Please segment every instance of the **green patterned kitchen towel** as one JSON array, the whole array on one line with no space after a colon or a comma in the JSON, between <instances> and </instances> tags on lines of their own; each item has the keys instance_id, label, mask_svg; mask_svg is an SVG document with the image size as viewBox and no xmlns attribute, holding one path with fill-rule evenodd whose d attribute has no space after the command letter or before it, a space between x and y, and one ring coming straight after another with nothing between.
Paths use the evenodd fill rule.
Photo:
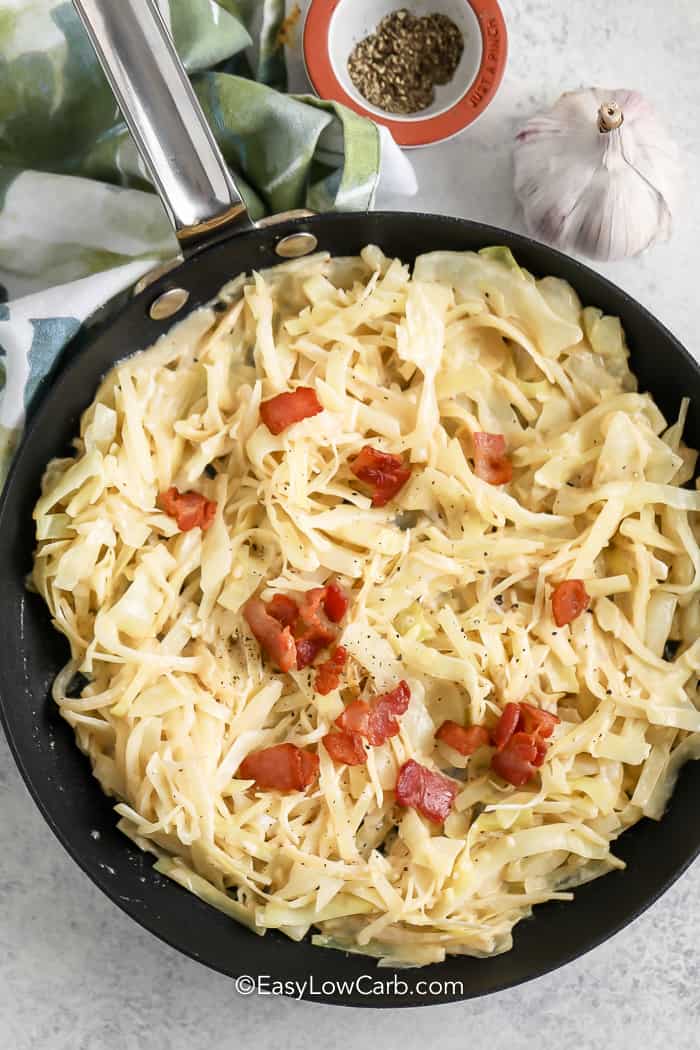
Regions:
<instances>
[{"instance_id":1,"label":"green patterned kitchen towel","mask_svg":"<svg viewBox=\"0 0 700 1050\"><path fill-rule=\"evenodd\" d=\"M81 24L69 0L0 0L0 484L4 477L30 400L86 316L154 265L177 252L173 234L129 136ZM393 191L409 195L416 190L412 169L386 132L343 107L306 96L286 94L287 74L281 31L286 12L284 0L158 0L165 18L225 157L234 172L254 218L294 208L363 210L372 207L380 180L390 183Z\"/></svg>"}]
</instances>

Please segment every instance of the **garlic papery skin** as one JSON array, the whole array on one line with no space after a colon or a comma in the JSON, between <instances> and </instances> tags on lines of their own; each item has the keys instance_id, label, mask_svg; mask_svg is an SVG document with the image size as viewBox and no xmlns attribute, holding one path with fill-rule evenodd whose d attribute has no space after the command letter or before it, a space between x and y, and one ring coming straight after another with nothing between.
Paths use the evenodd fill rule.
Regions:
<instances>
[{"instance_id":1,"label":"garlic papery skin","mask_svg":"<svg viewBox=\"0 0 700 1050\"><path fill-rule=\"evenodd\" d=\"M527 228L532 235L568 252L580 253L599 260L619 259L637 254L670 236L683 185L683 167L680 152L649 101L637 91L589 89L564 94L552 109L531 119L517 135L515 149L515 192L523 208Z\"/></svg>"}]
</instances>

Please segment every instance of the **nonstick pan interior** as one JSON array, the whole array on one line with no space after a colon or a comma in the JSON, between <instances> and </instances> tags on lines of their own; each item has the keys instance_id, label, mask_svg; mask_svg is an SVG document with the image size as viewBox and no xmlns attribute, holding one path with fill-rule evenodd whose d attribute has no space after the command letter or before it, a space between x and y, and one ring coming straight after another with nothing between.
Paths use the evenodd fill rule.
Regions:
<instances>
[{"instance_id":1,"label":"nonstick pan interior","mask_svg":"<svg viewBox=\"0 0 700 1050\"><path fill-rule=\"evenodd\" d=\"M584 302L621 317L632 351L633 365L642 389L651 391L669 420L675 417L682 396L692 398L685 438L694 447L700 446L700 368L669 332L636 302L588 268L527 238L476 223L429 215L368 213L314 217L241 235L203 251L132 299L124 296L116 317L107 310L82 331L65 356L63 367L35 410L9 479L0 508L0 626L4 642L0 668L0 704L5 727L18 765L47 822L71 855L96 884L137 922L186 954L230 976L266 974L277 980L315 981L306 998L346 1004L395 1006L424 1005L484 995L543 974L597 945L641 912L682 872L700 850L700 823L696 814L700 767L694 762L684 769L663 822L643 821L616 842L615 852L627 862L627 869L577 889L573 903L547 903L515 928L513 951L487 960L454 957L436 966L398 971L410 993L366 996L361 990L323 993L323 982L375 974L388 981L392 970L376 970L374 960L295 943L272 931L261 939L152 870L153 857L141 852L116 830L112 802L102 794L67 724L62 721L50 699L51 681L68 656L64 639L54 631L41 598L25 592L25 574L30 570L34 538L31 516L45 465L54 455L65 454L102 375L121 357L148 346L173 323L150 320L147 307L167 288L184 287L190 292L187 310L207 302L226 281L240 272L279 263L273 247L278 239L302 227L318 236L319 248L337 254L355 254L369 242L408 262L427 250L474 250L492 244L509 245L519 262L537 276L554 275L570 281ZM415 985L437 979L444 985L435 996Z\"/></svg>"}]
</instances>

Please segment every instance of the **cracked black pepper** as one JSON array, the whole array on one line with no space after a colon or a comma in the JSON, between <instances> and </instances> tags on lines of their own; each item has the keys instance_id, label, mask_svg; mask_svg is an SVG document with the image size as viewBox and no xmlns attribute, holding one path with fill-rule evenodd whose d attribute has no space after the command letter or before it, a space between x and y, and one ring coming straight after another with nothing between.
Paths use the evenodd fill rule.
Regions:
<instances>
[{"instance_id":1,"label":"cracked black pepper","mask_svg":"<svg viewBox=\"0 0 700 1050\"><path fill-rule=\"evenodd\" d=\"M399 9L383 18L373 33L358 43L352 51L348 60L348 73L355 87L369 103L390 113L409 114L421 111L433 103L435 86L447 84L454 76L464 48L464 40L461 31L447 16L438 13L420 17L415 16L405 9Z\"/></svg>"}]
</instances>

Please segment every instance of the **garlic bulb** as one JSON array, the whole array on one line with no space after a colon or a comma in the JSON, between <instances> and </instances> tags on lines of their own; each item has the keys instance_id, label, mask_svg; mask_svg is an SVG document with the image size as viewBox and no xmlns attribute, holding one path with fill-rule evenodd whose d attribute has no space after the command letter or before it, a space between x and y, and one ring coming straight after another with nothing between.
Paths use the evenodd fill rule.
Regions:
<instances>
[{"instance_id":1,"label":"garlic bulb","mask_svg":"<svg viewBox=\"0 0 700 1050\"><path fill-rule=\"evenodd\" d=\"M531 119L517 135L515 151L515 191L522 205L530 233L566 251L575 251L600 260L617 259L638 254L658 241L668 239L683 180L680 152L649 102L638 91L589 89L564 94L552 109Z\"/></svg>"}]
</instances>

